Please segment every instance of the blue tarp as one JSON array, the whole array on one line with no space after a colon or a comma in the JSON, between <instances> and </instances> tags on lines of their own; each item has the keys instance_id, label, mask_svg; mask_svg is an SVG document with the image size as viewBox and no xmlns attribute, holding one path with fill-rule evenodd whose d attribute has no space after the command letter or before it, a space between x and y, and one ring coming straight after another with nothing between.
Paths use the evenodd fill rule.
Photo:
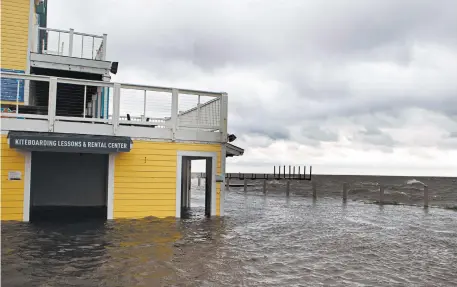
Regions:
<instances>
[{"instance_id":1,"label":"blue tarp","mask_svg":"<svg viewBox=\"0 0 457 287\"><path fill-rule=\"evenodd\" d=\"M14 103L17 99L18 85L19 82L19 102L24 102L24 80L20 79L1 78L1 87L0 100L3 101L14 101ZM15 73L24 74L24 71L17 70L5 69L1 68L1 72L8 72Z\"/></svg>"}]
</instances>

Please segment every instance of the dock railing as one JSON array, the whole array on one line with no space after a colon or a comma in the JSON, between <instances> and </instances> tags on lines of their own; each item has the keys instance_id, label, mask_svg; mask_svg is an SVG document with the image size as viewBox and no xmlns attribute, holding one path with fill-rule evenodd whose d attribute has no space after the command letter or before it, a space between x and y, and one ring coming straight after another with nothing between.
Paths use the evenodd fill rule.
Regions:
<instances>
[{"instance_id":1,"label":"dock railing","mask_svg":"<svg viewBox=\"0 0 457 287\"><path fill-rule=\"evenodd\" d=\"M177 131L189 130L216 133L220 133L222 142L226 142L227 134L227 93L214 92L166 87L84 80L2 72L1 77L2 82L19 83L15 93L10 87L9 102L15 100L15 104L10 104L11 112L1 114L10 118L31 119L40 118L48 121L50 132L56 121L76 122L111 125L114 132L121 126L147 127L170 130L173 134ZM45 100L40 103L36 103L36 91L30 88L23 90L24 82L43 82L47 83L45 94L47 93ZM46 114L37 115L32 113L26 114L21 113L25 106L32 110L41 108L46 110ZM213 107L206 110L200 108L202 98ZM28 101L24 101L24 93L27 93L29 97ZM191 120L182 119L183 114L188 115ZM2 86L2 101L6 91ZM195 97L195 102L190 100ZM43 106L44 101L48 104ZM24 106L24 102L29 104Z\"/></svg>"},{"instance_id":2,"label":"dock railing","mask_svg":"<svg viewBox=\"0 0 457 287\"><path fill-rule=\"evenodd\" d=\"M101 60L106 60L107 34L100 35L77 32L73 29L65 30L35 26L35 34L33 48L32 52L40 54L45 54L80 58L84 59Z\"/></svg>"}]
</instances>

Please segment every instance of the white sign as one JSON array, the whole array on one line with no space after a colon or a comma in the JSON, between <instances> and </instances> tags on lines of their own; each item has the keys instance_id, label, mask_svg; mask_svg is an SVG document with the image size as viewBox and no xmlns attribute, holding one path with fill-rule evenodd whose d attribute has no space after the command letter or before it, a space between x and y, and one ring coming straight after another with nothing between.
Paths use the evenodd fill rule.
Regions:
<instances>
[{"instance_id":1,"label":"white sign","mask_svg":"<svg viewBox=\"0 0 457 287\"><path fill-rule=\"evenodd\" d=\"M8 174L8 180L21 180L22 175L20 171L9 171Z\"/></svg>"}]
</instances>

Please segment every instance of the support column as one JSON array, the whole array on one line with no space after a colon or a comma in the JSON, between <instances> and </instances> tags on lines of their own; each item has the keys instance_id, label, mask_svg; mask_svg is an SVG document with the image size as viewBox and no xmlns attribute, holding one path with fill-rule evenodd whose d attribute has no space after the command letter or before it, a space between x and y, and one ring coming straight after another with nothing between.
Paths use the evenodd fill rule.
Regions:
<instances>
[{"instance_id":1,"label":"support column","mask_svg":"<svg viewBox=\"0 0 457 287\"><path fill-rule=\"evenodd\" d=\"M191 166L192 161L190 160L188 160L187 169L188 167L187 174L187 206L185 207L190 208L191 206L191 181L192 177Z\"/></svg>"},{"instance_id":2,"label":"support column","mask_svg":"<svg viewBox=\"0 0 457 287\"><path fill-rule=\"evenodd\" d=\"M181 203L182 207L186 208L190 207L190 164L191 160L188 158L183 158L182 165L182 199Z\"/></svg>"},{"instance_id":3,"label":"support column","mask_svg":"<svg viewBox=\"0 0 457 287\"><path fill-rule=\"evenodd\" d=\"M106 119L110 118L109 117L109 88L105 87L102 87L101 90L102 90L101 103L101 118ZM110 82L111 78L109 74L103 76L103 81L106 82Z\"/></svg>"},{"instance_id":4,"label":"support column","mask_svg":"<svg viewBox=\"0 0 457 287\"><path fill-rule=\"evenodd\" d=\"M228 192L229 188L229 180L226 176L226 157L227 151L226 144L224 143L221 148L221 175L223 176L224 180L220 185L220 192L219 201L220 199L219 206L219 216L224 216L225 210L224 211L226 189ZM227 182L227 187L226 184L226 180Z\"/></svg>"},{"instance_id":5,"label":"support column","mask_svg":"<svg viewBox=\"0 0 457 287\"><path fill-rule=\"evenodd\" d=\"M205 182L205 215L209 217L210 216L212 215L212 212L211 212L213 208L212 204L213 200L212 195L212 175L214 171L212 170L216 168L216 167L212 165L212 158L208 158L204 161L206 161Z\"/></svg>"}]
</instances>

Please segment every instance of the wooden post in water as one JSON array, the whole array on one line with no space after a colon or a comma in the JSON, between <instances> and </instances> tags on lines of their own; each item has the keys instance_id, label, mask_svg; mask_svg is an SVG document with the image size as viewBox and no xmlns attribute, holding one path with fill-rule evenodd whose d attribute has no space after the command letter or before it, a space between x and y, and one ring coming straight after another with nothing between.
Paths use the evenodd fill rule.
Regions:
<instances>
[{"instance_id":1,"label":"wooden post in water","mask_svg":"<svg viewBox=\"0 0 457 287\"><path fill-rule=\"evenodd\" d=\"M227 177L226 180L226 190L229 191L230 189L230 177Z\"/></svg>"},{"instance_id":2,"label":"wooden post in water","mask_svg":"<svg viewBox=\"0 0 457 287\"><path fill-rule=\"evenodd\" d=\"M429 193L428 186L426 185L424 185L424 208L428 208L429 206Z\"/></svg>"},{"instance_id":3,"label":"wooden post in water","mask_svg":"<svg viewBox=\"0 0 457 287\"><path fill-rule=\"evenodd\" d=\"M382 206L384 203L384 192L385 188L384 185L380 185L380 197L379 201Z\"/></svg>"},{"instance_id":4,"label":"wooden post in water","mask_svg":"<svg viewBox=\"0 0 457 287\"><path fill-rule=\"evenodd\" d=\"M346 202L347 201L348 189L348 183L344 183L343 186L343 202Z\"/></svg>"},{"instance_id":5,"label":"wooden post in water","mask_svg":"<svg viewBox=\"0 0 457 287\"><path fill-rule=\"evenodd\" d=\"M295 179L295 166L293 166L293 171L292 178Z\"/></svg>"},{"instance_id":6,"label":"wooden post in water","mask_svg":"<svg viewBox=\"0 0 457 287\"><path fill-rule=\"evenodd\" d=\"M247 179L245 176L244 181L244 192L247 192Z\"/></svg>"},{"instance_id":7,"label":"wooden post in water","mask_svg":"<svg viewBox=\"0 0 457 287\"><path fill-rule=\"evenodd\" d=\"M313 199L317 199L317 183L314 181L312 181L312 193Z\"/></svg>"},{"instance_id":8,"label":"wooden post in water","mask_svg":"<svg viewBox=\"0 0 457 287\"><path fill-rule=\"evenodd\" d=\"M301 179L300 166L298 166L298 179Z\"/></svg>"},{"instance_id":9,"label":"wooden post in water","mask_svg":"<svg viewBox=\"0 0 457 287\"><path fill-rule=\"evenodd\" d=\"M201 186L201 173L198 177L198 186Z\"/></svg>"},{"instance_id":10,"label":"wooden post in water","mask_svg":"<svg viewBox=\"0 0 457 287\"><path fill-rule=\"evenodd\" d=\"M290 191L290 180L287 181L286 192L286 196L289 197Z\"/></svg>"},{"instance_id":11,"label":"wooden post in water","mask_svg":"<svg viewBox=\"0 0 457 287\"><path fill-rule=\"evenodd\" d=\"M266 195L266 194L267 189L266 191L266 185L267 181L268 180L264 179L263 184L263 194Z\"/></svg>"}]
</instances>

